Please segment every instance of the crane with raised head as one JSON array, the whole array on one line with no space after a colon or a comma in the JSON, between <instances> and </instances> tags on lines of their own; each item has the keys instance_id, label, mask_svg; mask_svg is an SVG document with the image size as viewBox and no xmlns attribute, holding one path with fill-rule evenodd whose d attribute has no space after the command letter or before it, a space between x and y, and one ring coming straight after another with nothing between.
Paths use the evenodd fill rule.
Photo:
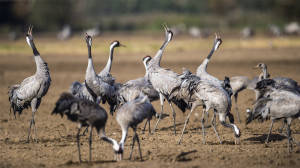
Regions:
<instances>
[{"instance_id":1,"label":"crane with raised head","mask_svg":"<svg viewBox=\"0 0 300 168\"><path fill-rule=\"evenodd\" d=\"M29 142L29 139L31 130L31 126L33 125L36 142L38 142L36 132L35 122L34 118L35 114L41 103L42 97L46 95L50 86L51 82L50 74L48 64L43 60L34 43L32 33L33 26L30 26L28 32L26 36L27 44L31 47L33 52L36 65L36 73L32 76L25 78L20 85L13 85L9 87L9 98L10 106L13 110L15 117L17 111L20 115L25 108L31 107L32 111L32 119L31 119L28 133L27 142Z\"/></svg>"}]
</instances>

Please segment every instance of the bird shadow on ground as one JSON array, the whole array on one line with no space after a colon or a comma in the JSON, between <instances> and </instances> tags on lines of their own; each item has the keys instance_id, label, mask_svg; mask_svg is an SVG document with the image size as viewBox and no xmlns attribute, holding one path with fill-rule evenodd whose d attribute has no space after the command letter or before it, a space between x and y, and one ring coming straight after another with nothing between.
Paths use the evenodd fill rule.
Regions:
<instances>
[{"instance_id":1,"label":"bird shadow on ground","mask_svg":"<svg viewBox=\"0 0 300 168\"><path fill-rule=\"evenodd\" d=\"M254 141L262 143L265 143L265 141L267 138L267 134L263 134L263 135L258 134L254 134L252 135L261 135L259 136L251 137L243 140L246 141ZM269 141L269 142L274 141L274 142L278 141L282 141L282 140L286 139L286 136L285 136L278 134L270 134Z\"/></svg>"},{"instance_id":2,"label":"bird shadow on ground","mask_svg":"<svg viewBox=\"0 0 300 168\"><path fill-rule=\"evenodd\" d=\"M192 150L194 151L182 152L180 154L176 156L176 161L182 161L180 162L190 161L193 159L191 158L187 158L186 156L192 153L196 153L198 151L196 150Z\"/></svg>"},{"instance_id":3,"label":"bird shadow on ground","mask_svg":"<svg viewBox=\"0 0 300 168\"><path fill-rule=\"evenodd\" d=\"M172 126L167 127L163 127L159 130L169 130L174 128L173 124ZM176 127L181 126L179 125L184 125L184 123L178 123L180 124L175 124ZM177 129L176 130L177 132Z\"/></svg>"},{"instance_id":4,"label":"bird shadow on ground","mask_svg":"<svg viewBox=\"0 0 300 168\"><path fill-rule=\"evenodd\" d=\"M72 161L73 160L70 160L65 163L60 166L67 166L65 165L69 166L80 165L85 166L83 165L90 166L94 164L98 164L109 163L113 163L117 161L113 160L103 160L88 162L90 161L82 161L81 163Z\"/></svg>"}]
</instances>

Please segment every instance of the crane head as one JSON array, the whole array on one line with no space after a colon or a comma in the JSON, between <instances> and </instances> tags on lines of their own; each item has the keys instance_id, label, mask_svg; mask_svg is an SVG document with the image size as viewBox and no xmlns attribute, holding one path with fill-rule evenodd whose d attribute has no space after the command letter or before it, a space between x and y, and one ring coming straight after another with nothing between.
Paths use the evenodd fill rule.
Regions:
<instances>
[{"instance_id":1,"label":"crane head","mask_svg":"<svg viewBox=\"0 0 300 168\"><path fill-rule=\"evenodd\" d=\"M26 35L26 40L29 45L30 46L31 46L30 43L30 41L33 41L32 31L33 27L32 25L30 26L29 27L28 31Z\"/></svg>"},{"instance_id":2,"label":"crane head","mask_svg":"<svg viewBox=\"0 0 300 168\"><path fill-rule=\"evenodd\" d=\"M83 32L83 33L85 36L86 41L89 46L92 46L92 37L89 35L87 33L84 29Z\"/></svg>"},{"instance_id":3,"label":"crane head","mask_svg":"<svg viewBox=\"0 0 300 168\"><path fill-rule=\"evenodd\" d=\"M215 35L216 36L215 39L215 45L214 50L217 50L222 43L222 38L221 40L220 34L219 36L216 32Z\"/></svg>"},{"instance_id":4,"label":"crane head","mask_svg":"<svg viewBox=\"0 0 300 168\"><path fill-rule=\"evenodd\" d=\"M166 35L166 39L169 43L171 41L173 36L173 32L169 29L166 23L165 22L162 24L165 30Z\"/></svg>"},{"instance_id":5,"label":"crane head","mask_svg":"<svg viewBox=\"0 0 300 168\"><path fill-rule=\"evenodd\" d=\"M144 65L147 69L147 66L150 60L152 59L151 56L148 55L144 57L143 60Z\"/></svg>"},{"instance_id":6,"label":"crane head","mask_svg":"<svg viewBox=\"0 0 300 168\"><path fill-rule=\"evenodd\" d=\"M127 47L125 45L121 44L118 40L115 40L111 43L111 47Z\"/></svg>"},{"instance_id":7,"label":"crane head","mask_svg":"<svg viewBox=\"0 0 300 168\"><path fill-rule=\"evenodd\" d=\"M257 64L255 67L251 68L253 69L262 69L267 68L266 64L262 63Z\"/></svg>"},{"instance_id":8,"label":"crane head","mask_svg":"<svg viewBox=\"0 0 300 168\"><path fill-rule=\"evenodd\" d=\"M123 158L124 149L124 145L121 144L123 143L119 144L118 146L114 146L114 150L116 161L121 161Z\"/></svg>"}]
</instances>

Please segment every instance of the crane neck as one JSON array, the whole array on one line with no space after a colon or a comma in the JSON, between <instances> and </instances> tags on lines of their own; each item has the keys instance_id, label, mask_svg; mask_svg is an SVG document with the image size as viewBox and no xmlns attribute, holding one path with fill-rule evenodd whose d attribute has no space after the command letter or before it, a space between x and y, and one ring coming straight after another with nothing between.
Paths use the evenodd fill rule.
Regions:
<instances>
[{"instance_id":1,"label":"crane neck","mask_svg":"<svg viewBox=\"0 0 300 168\"><path fill-rule=\"evenodd\" d=\"M106 136L105 133L104 128L102 128L100 129L98 134L101 139L111 144L112 144L114 150L117 151L119 150L119 145L117 141L113 139Z\"/></svg>"},{"instance_id":2,"label":"crane neck","mask_svg":"<svg viewBox=\"0 0 300 168\"><path fill-rule=\"evenodd\" d=\"M128 128L122 128L122 137L119 143L119 144L124 151L124 144L127 136L128 130Z\"/></svg>"},{"instance_id":3,"label":"crane neck","mask_svg":"<svg viewBox=\"0 0 300 168\"><path fill-rule=\"evenodd\" d=\"M264 67L263 70L263 79L267 79L268 77L267 67Z\"/></svg>"},{"instance_id":4,"label":"crane neck","mask_svg":"<svg viewBox=\"0 0 300 168\"><path fill-rule=\"evenodd\" d=\"M207 66L210 60L207 58L203 61L203 62L197 69L196 73L199 77L200 76L204 74L207 74Z\"/></svg>"},{"instance_id":5,"label":"crane neck","mask_svg":"<svg viewBox=\"0 0 300 168\"><path fill-rule=\"evenodd\" d=\"M26 39L29 45L32 49L34 56L34 57L36 64L36 73L39 74L49 74L49 70L47 65L48 64L44 62L44 61L40 55L40 54L35 46L35 45L32 39L31 40L27 37Z\"/></svg>"},{"instance_id":6,"label":"crane neck","mask_svg":"<svg viewBox=\"0 0 300 168\"><path fill-rule=\"evenodd\" d=\"M29 39L29 37L26 37L27 42L32 49L33 51L34 56L40 56L40 54L35 46L34 41L33 43L33 39Z\"/></svg>"},{"instance_id":7,"label":"crane neck","mask_svg":"<svg viewBox=\"0 0 300 168\"><path fill-rule=\"evenodd\" d=\"M88 64L87 68L86 73L91 74L89 73L96 74L93 66L93 63L91 51L91 47L88 43L87 48L88 46Z\"/></svg>"},{"instance_id":8,"label":"crane neck","mask_svg":"<svg viewBox=\"0 0 300 168\"><path fill-rule=\"evenodd\" d=\"M198 68L196 73L197 75L204 74L204 73L207 74L207 67L210 60L215 50L215 47L216 43L214 43L213 47L210 52L206 58Z\"/></svg>"},{"instance_id":9,"label":"crane neck","mask_svg":"<svg viewBox=\"0 0 300 168\"><path fill-rule=\"evenodd\" d=\"M101 72L101 74L106 75L109 73L110 73L112 65L113 57L114 50L115 46L115 44L113 45L111 45L110 48L109 58L105 67ZM107 74L102 74L105 73Z\"/></svg>"},{"instance_id":10,"label":"crane neck","mask_svg":"<svg viewBox=\"0 0 300 168\"><path fill-rule=\"evenodd\" d=\"M162 57L163 52L165 48L169 42L167 39L166 41L164 41L163 45L162 45L157 53L151 61L153 66L153 64L154 64L158 66L160 66L160 62Z\"/></svg>"}]
</instances>

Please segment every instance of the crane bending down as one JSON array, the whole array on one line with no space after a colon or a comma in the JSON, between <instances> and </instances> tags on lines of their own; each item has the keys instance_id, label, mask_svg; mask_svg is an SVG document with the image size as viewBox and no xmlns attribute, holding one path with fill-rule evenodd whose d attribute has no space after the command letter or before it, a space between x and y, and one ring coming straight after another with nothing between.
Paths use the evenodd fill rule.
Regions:
<instances>
[{"instance_id":1,"label":"crane bending down","mask_svg":"<svg viewBox=\"0 0 300 168\"><path fill-rule=\"evenodd\" d=\"M51 83L51 80L48 66L46 62L44 62L34 43L32 33L32 26L30 26L27 34L26 38L28 45L32 48L36 65L36 72L34 75L24 79L20 85L13 85L9 87L9 98L10 106L13 110L15 117L17 111L20 115L25 108L31 107L32 111L32 119L31 119L28 133L27 142L28 144L31 130L31 126L33 125L36 142L38 142L36 132L35 122L34 117L37 110L41 102L42 97L46 95Z\"/></svg>"},{"instance_id":2,"label":"crane bending down","mask_svg":"<svg viewBox=\"0 0 300 168\"><path fill-rule=\"evenodd\" d=\"M97 131L99 138L111 144L116 155L116 157L121 148L115 139L110 138L105 135L105 127L107 120L107 114L105 110L97 104L88 100L74 97L71 93L62 93L59 99L57 100L55 108L51 114L59 114L62 116L67 115L68 119L74 122L78 122L77 143L79 158L79 162L82 162L81 157L80 151L79 136L82 126L89 126L90 130L89 145L89 160L91 163L91 154L92 136L93 128L95 127Z\"/></svg>"},{"instance_id":3,"label":"crane bending down","mask_svg":"<svg viewBox=\"0 0 300 168\"><path fill-rule=\"evenodd\" d=\"M300 120L300 94L290 91L282 89L276 87L276 82L271 79L266 79L257 83L256 88L259 91L260 95L257 100L252 111L251 111L249 116L246 120L246 124L249 124L253 119L259 118L263 120L270 119L272 120L268 135L266 142L267 143L275 120L284 119L285 122L287 122L287 126L286 131L287 131L288 151L289 152L293 150L293 144L291 144L292 138L290 129L290 125L293 119L298 117Z\"/></svg>"},{"instance_id":4,"label":"crane bending down","mask_svg":"<svg viewBox=\"0 0 300 168\"><path fill-rule=\"evenodd\" d=\"M139 149L140 159L143 160L141 151L139 138L136 132L137 126L140 123L146 118L149 124L149 131L150 129L150 121L149 121L152 117L152 116L156 115L156 111L155 110L149 101L147 96L142 96L144 97L138 97L137 99L126 102L123 106L120 107L116 114L116 119L120 126L121 126L122 132L122 137L119 143L121 149L117 152L121 155L116 159L118 160L122 160L123 156L124 149L124 145L127 135L129 126L130 127L132 128L134 132L133 141L130 154L129 160L131 160L132 155L134 146L135 144L135 140L137 141Z\"/></svg>"},{"instance_id":5,"label":"crane bending down","mask_svg":"<svg viewBox=\"0 0 300 168\"><path fill-rule=\"evenodd\" d=\"M170 31L166 24L163 24L163 25L165 29L165 40L163 44L153 59L150 60L147 66L147 70L149 74L149 78L155 90L160 93L161 112L158 120L153 130L153 134L154 133L159 122L163 115L163 103L165 99L168 101L171 108L173 112L173 119L174 133L176 136L176 129L175 122L176 114L172 106L171 102L175 103L180 109L184 112L187 106L187 104L182 100L174 100L168 98L171 93L172 93L174 89L178 88L181 85L182 81L179 77L179 74L176 73L169 69L165 69L160 66L160 62L162 57L163 52L166 46L172 39L173 34L171 30Z\"/></svg>"},{"instance_id":6,"label":"crane bending down","mask_svg":"<svg viewBox=\"0 0 300 168\"><path fill-rule=\"evenodd\" d=\"M96 101L97 97L93 97L88 91L85 85L85 83L82 83L82 84L77 81L76 81L71 84L70 89L69 91L76 97L87 99L91 101L95 101L97 103ZM98 72L98 76L105 77L111 77L112 75L110 73L112 65L114 49L116 47L125 47L125 45L122 45L119 41L115 40L110 44L110 48L109 57L107 63L104 69L99 73Z\"/></svg>"},{"instance_id":7,"label":"crane bending down","mask_svg":"<svg viewBox=\"0 0 300 168\"><path fill-rule=\"evenodd\" d=\"M112 108L115 104L116 100L116 92L115 92L118 86L115 83L115 78L113 77L104 77L97 75L94 69L91 51L92 39L87 33L85 33L87 46L88 48L88 65L86 70L85 81L86 88L93 97L97 97L96 102L100 102L102 99L108 102L111 107L112 112Z\"/></svg>"}]
</instances>

